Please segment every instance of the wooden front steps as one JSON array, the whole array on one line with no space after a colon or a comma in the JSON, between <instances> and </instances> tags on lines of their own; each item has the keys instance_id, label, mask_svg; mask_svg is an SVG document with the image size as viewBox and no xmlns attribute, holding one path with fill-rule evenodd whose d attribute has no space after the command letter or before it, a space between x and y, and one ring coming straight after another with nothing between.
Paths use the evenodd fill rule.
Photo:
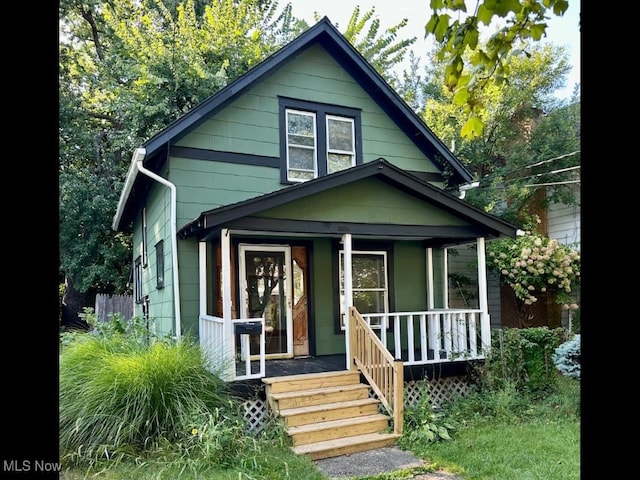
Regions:
<instances>
[{"instance_id":1,"label":"wooden front steps","mask_svg":"<svg viewBox=\"0 0 640 480\"><path fill-rule=\"evenodd\" d=\"M307 455L314 460L358 452L393 445L401 435L389 432L389 416L380 413L379 401L369 397L369 386L360 382L360 372L343 370L331 372L264 378L267 401L270 409L283 420L288 434L292 440L294 452Z\"/></svg>"}]
</instances>

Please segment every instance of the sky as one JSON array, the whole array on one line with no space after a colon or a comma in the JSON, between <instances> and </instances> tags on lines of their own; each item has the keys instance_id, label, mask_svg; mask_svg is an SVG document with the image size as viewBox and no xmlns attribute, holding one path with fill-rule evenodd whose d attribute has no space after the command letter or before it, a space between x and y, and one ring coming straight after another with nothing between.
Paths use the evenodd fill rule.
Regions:
<instances>
[{"instance_id":1,"label":"sky","mask_svg":"<svg viewBox=\"0 0 640 480\"><path fill-rule=\"evenodd\" d=\"M318 12L321 17L326 15L337 28L342 31L347 24L352 12L356 6L360 6L361 15L373 7L380 21L382 31L389 27L398 23L404 18L408 18L408 24L399 32L402 39L406 38L417 37L416 43L411 47L419 57L424 57L428 51L430 46L424 38L424 28L430 16L429 0L326 0L322 1L310 0L281 0L280 5L291 3L293 16L305 19L310 26L314 24L314 12ZM570 97L575 84L580 82L580 33L579 26L580 0L570 0L568 9L562 17L552 15L548 22L546 41L558 46L565 46L569 55L570 62L572 69L567 78L566 87L556 92L558 98Z\"/></svg>"}]
</instances>

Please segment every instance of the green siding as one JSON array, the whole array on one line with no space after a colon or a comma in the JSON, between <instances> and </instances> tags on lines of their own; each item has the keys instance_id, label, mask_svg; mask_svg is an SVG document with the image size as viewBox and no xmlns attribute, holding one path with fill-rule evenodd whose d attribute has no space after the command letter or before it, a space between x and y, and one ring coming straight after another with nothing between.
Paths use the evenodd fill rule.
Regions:
<instances>
[{"instance_id":1,"label":"green siding","mask_svg":"<svg viewBox=\"0 0 640 480\"><path fill-rule=\"evenodd\" d=\"M181 310L182 336L197 339L199 328L199 267L198 242L194 241L178 241L178 260L180 276L180 289L181 301L180 306Z\"/></svg>"},{"instance_id":2,"label":"green siding","mask_svg":"<svg viewBox=\"0 0 640 480\"><path fill-rule=\"evenodd\" d=\"M337 321L334 314L334 307L335 301L333 292L334 278L331 241L326 239L314 241L313 252L312 273L313 283L313 310L312 314L315 320L316 355L321 355L345 353L345 336L341 333L335 333L335 326Z\"/></svg>"},{"instance_id":3,"label":"green siding","mask_svg":"<svg viewBox=\"0 0 640 480\"><path fill-rule=\"evenodd\" d=\"M339 187L278 207L264 211L259 215L266 218L293 219L315 221L340 221L369 223L448 226L467 224L463 220L411 195L405 193L375 178L367 178L346 186Z\"/></svg>"},{"instance_id":4,"label":"green siding","mask_svg":"<svg viewBox=\"0 0 640 480\"><path fill-rule=\"evenodd\" d=\"M416 171L439 173L439 170L387 116L370 96L342 68L322 47L314 46L281 68L264 81L251 89L179 141L178 145L183 146L265 156L278 158L280 154L278 96L283 96L359 109L362 111L362 142L363 160L367 162L382 157L401 168ZM250 171L255 170L257 178L264 177L271 191L282 187L279 182L279 169L247 166L248 172L242 171L239 165L232 165L239 168L238 176L224 179L233 183L226 183L230 190L243 187L245 175L251 176ZM272 170L271 174L262 173L261 170ZM276 179L276 184L272 185L270 179ZM199 170L196 166L186 170Z\"/></svg>"},{"instance_id":5,"label":"green siding","mask_svg":"<svg viewBox=\"0 0 640 480\"><path fill-rule=\"evenodd\" d=\"M171 254L170 203L170 196L169 191L165 186L154 184L147 198L147 237L148 265L142 269L142 296L149 296L149 318L151 331L160 337L172 334L175 316L173 300L173 283ZM157 289L157 270L155 246L160 240L164 240L164 288ZM134 222L133 234L134 258L142 254L142 211ZM134 316L143 317L142 304L134 304Z\"/></svg>"},{"instance_id":6,"label":"green siding","mask_svg":"<svg viewBox=\"0 0 640 480\"><path fill-rule=\"evenodd\" d=\"M228 204L234 203L267 193L281 187L279 170L271 168L211 161L192 160L181 158L173 158L169 179L176 186L178 199L177 210L177 225L178 229L199 216L202 212Z\"/></svg>"},{"instance_id":7,"label":"green siding","mask_svg":"<svg viewBox=\"0 0 640 480\"><path fill-rule=\"evenodd\" d=\"M394 283L393 294L395 298L395 311L421 311L426 310L427 305L426 300L427 296L426 287L426 249L417 242L398 242L394 244L393 257L393 269Z\"/></svg>"}]
</instances>

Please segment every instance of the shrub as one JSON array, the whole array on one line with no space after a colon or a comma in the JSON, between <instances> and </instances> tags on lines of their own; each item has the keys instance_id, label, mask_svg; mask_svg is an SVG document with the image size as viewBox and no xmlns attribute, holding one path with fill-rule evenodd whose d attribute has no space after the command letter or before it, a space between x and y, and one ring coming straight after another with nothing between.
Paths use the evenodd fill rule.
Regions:
<instances>
[{"instance_id":1,"label":"shrub","mask_svg":"<svg viewBox=\"0 0 640 480\"><path fill-rule=\"evenodd\" d=\"M492 390L502 390L509 384L520 391L532 393L541 393L553 390L557 377L557 371L551 359L551 355L560 344L566 340L567 331L562 328L551 329L547 327L531 327L527 328L514 328L496 329L492 331L492 348L488 353L484 363L477 371L481 388Z\"/></svg>"},{"instance_id":2,"label":"shrub","mask_svg":"<svg viewBox=\"0 0 640 480\"><path fill-rule=\"evenodd\" d=\"M555 351L552 356L553 361L558 370L564 375L573 378L580 379L581 371L581 338L580 334L576 334L572 339L561 344Z\"/></svg>"}]
</instances>

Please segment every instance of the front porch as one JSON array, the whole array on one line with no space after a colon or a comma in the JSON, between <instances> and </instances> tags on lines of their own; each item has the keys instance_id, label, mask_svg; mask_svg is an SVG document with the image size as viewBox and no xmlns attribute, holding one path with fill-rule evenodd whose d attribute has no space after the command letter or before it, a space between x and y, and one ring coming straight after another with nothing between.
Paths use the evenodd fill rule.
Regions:
<instances>
[{"instance_id":1,"label":"front porch","mask_svg":"<svg viewBox=\"0 0 640 480\"><path fill-rule=\"evenodd\" d=\"M216 246L200 243L200 300L199 331L200 343L214 370L235 389L251 384L255 403L246 403L251 425L258 429L268 413L282 418L297 450L315 458L358 451L393 442L402 435L404 405L424 392L422 381L443 375L444 370L455 377L465 377L468 361L483 360L491 342L490 323L487 304L484 238L476 238L478 293L478 303L467 308L451 308L448 288L447 247L422 249L416 240L391 241L384 248L379 241L368 250L362 240L354 250L351 234L342 234L339 240L318 239L303 246L290 239L269 243L263 238L254 239L246 232L235 232L240 239L232 243L232 231L222 229ZM390 290L394 290L394 304L426 304L426 310L391 311ZM304 331L305 353L293 348L300 331ZM314 267L326 282L310 282ZM323 341L323 354L316 355L319 334ZM218 279L214 288L208 288L207 280ZM296 330L300 317L305 328ZM323 269L323 265L335 265L335 269ZM358 307L365 307L367 313L361 313ZM316 261L310 262L312 250Z\"/></svg>"},{"instance_id":2,"label":"front porch","mask_svg":"<svg viewBox=\"0 0 640 480\"><path fill-rule=\"evenodd\" d=\"M372 333L376 336L395 361L401 361L405 367L423 367L455 363L463 361L484 359L484 350L490 346L490 324L488 315L477 309L435 309L430 311L412 312L397 312L385 314L360 314ZM221 365L227 362L226 378L229 382L305 373L316 373L353 368L353 358L347 361L347 354L340 354L286 358L267 359L264 345L265 339L264 320L259 318L239 319L231 321L240 328L233 328L233 348L231 357L224 359L219 354L224 351L222 342L224 322L221 318L205 315L200 315L200 344L214 364ZM252 346L258 346L260 354L256 355L251 354ZM414 368L409 372L418 372L421 368Z\"/></svg>"}]
</instances>

